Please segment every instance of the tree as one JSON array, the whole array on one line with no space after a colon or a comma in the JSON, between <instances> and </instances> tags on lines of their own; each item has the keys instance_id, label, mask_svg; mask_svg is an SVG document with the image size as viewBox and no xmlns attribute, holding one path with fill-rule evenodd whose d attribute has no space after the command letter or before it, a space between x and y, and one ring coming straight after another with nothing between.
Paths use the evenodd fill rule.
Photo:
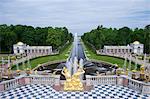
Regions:
<instances>
[{"instance_id":1,"label":"tree","mask_svg":"<svg viewBox=\"0 0 150 99\"><path fill-rule=\"evenodd\" d=\"M133 30L127 27L123 27L118 29L114 28L115 29L111 28L106 28L101 25L102 26L99 26L95 29L91 30L90 32L84 33L85 34L81 37L84 42L86 42L90 43L90 46L91 44L93 48L99 49L103 47L105 45L126 45L131 43L135 41L139 41L145 45L144 50L146 53L150 53L150 25L147 25L144 29L138 28L137 28Z\"/></svg>"},{"instance_id":2,"label":"tree","mask_svg":"<svg viewBox=\"0 0 150 99\"><path fill-rule=\"evenodd\" d=\"M21 41L29 45L39 45L43 46L48 45L53 46L55 49L61 46L64 46L67 41L72 41L73 36L71 35L73 34L69 33L67 28L65 27L62 28L58 27L54 28L50 27L43 27L45 28L37 27L35 28L31 26L21 25L12 25L8 26L5 24L1 25L0 26L0 52L3 51L7 51L7 52L12 50L12 46L18 42Z\"/></svg>"},{"instance_id":3,"label":"tree","mask_svg":"<svg viewBox=\"0 0 150 99\"><path fill-rule=\"evenodd\" d=\"M145 52L149 54L150 52L150 25L147 25L144 30L144 44L145 48L144 46Z\"/></svg>"}]
</instances>

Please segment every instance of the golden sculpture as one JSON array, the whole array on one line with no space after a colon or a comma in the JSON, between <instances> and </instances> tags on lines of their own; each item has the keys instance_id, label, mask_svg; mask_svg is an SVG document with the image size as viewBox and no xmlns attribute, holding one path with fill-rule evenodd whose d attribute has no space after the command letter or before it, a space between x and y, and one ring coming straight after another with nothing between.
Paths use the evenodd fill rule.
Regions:
<instances>
[{"instance_id":1,"label":"golden sculpture","mask_svg":"<svg viewBox=\"0 0 150 99\"><path fill-rule=\"evenodd\" d=\"M143 64L140 68L140 73L143 74L144 74L145 70L145 68Z\"/></svg>"},{"instance_id":2,"label":"golden sculpture","mask_svg":"<svg viewBox=\"0 0 150 99\"><path fill-rule=\"evenodd\" d=\"M67 91L83 91L84 87L83 88L83 84L80 79L80 75L86 72L81 68L79 67L76 73L71 76L71 75L66 67L64 67L62 71L62 74L65 76L66 80L64 83L64 90Z\"/></svg>"},{"instance_id":3,"label":"golden sculpture","mask_svg":"<svg viewBox=\"0 0 150 99\"><path fill-rule=\"evenodd\" d=\"M140 78L141 80L145 80L146 79L145 76L145 68L143 64L140 68Z\"/></svg>"}]
</instances>

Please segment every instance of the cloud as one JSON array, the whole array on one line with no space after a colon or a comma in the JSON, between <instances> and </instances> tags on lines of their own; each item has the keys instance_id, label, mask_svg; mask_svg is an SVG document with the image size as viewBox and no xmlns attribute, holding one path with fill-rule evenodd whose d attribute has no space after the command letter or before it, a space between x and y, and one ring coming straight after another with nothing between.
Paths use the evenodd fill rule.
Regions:
<instances>
[{"instance_id":1,"label":"cloud","mask_svg":"<svg viewBox=\"0 0 150 99\"><path fill-rule=\"evenodd\" d=\"M90 29L95 28L99 25L103 25L109 27L117 27L128 26L132 28L139 27L143 27L148 24L150 23L148 20L150 19L150 1L148 0L1 0L0 3L0 23L3 24L24 24L36 26L64 26L68 27L70 32L83 34L85 32L90 31Z\"/></svg>"}]
</instances>

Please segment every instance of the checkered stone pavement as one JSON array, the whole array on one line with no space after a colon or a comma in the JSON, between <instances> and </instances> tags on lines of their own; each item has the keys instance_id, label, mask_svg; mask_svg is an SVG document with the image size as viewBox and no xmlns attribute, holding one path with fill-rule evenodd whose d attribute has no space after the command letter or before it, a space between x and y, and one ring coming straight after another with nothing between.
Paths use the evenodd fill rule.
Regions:
<instances>
[{"instance_id":1,"label":"checkered stone pavement","mask_svg":"<svg viewBox=\"0 0 150 99\"><path fill-rule=\"evenodd\" d=\"M7 91L0 93L0 99L23 99L21 98L26 99L67 99L65 98L72 99L102 99L102 98L106 99L110 98L115 99L150 99L150 96L146 95L142 95L138 93L133 90L126 87L113 85L98 85L94 86L94 88L90 91L78 92L80 91L70 92L64 92L60 91L60 92L54 90L51 86L47 85L35 84L30 84L32 85L27 85L23 86Z\"/></svg>"}]
</instances>

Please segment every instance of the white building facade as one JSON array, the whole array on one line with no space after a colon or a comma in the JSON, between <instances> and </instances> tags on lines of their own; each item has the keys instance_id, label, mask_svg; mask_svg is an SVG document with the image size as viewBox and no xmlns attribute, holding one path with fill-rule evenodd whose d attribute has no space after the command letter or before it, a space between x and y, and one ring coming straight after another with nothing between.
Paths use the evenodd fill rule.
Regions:
<instances>
[{"instance_id":1,"label":"white building facade","mask_svg":"<svg viewBox=\"0 0 150 99\"><path fill-rule=\"evenodd\" d=\"M19 43L13 45L13 48L14 54L18 55L21 54L51 54L52 52L52 46L30 46L25 44L21 42L17 42Z\"/></svg>"},{"instance_id":2,"label":"white building facade","mask_svg":"<svg viewBox=\"0 0 150 99\"><path fill-rule=\"evenodd\" d=\"M140 55L143 54L144 46L145 45L141 44L137 41L134 42L129 45L125 46L104 46L104 48L102 50L103 53L110 54L124 54L128 53L128 54L132 53Z\"/></svg>"}]
</instances>

